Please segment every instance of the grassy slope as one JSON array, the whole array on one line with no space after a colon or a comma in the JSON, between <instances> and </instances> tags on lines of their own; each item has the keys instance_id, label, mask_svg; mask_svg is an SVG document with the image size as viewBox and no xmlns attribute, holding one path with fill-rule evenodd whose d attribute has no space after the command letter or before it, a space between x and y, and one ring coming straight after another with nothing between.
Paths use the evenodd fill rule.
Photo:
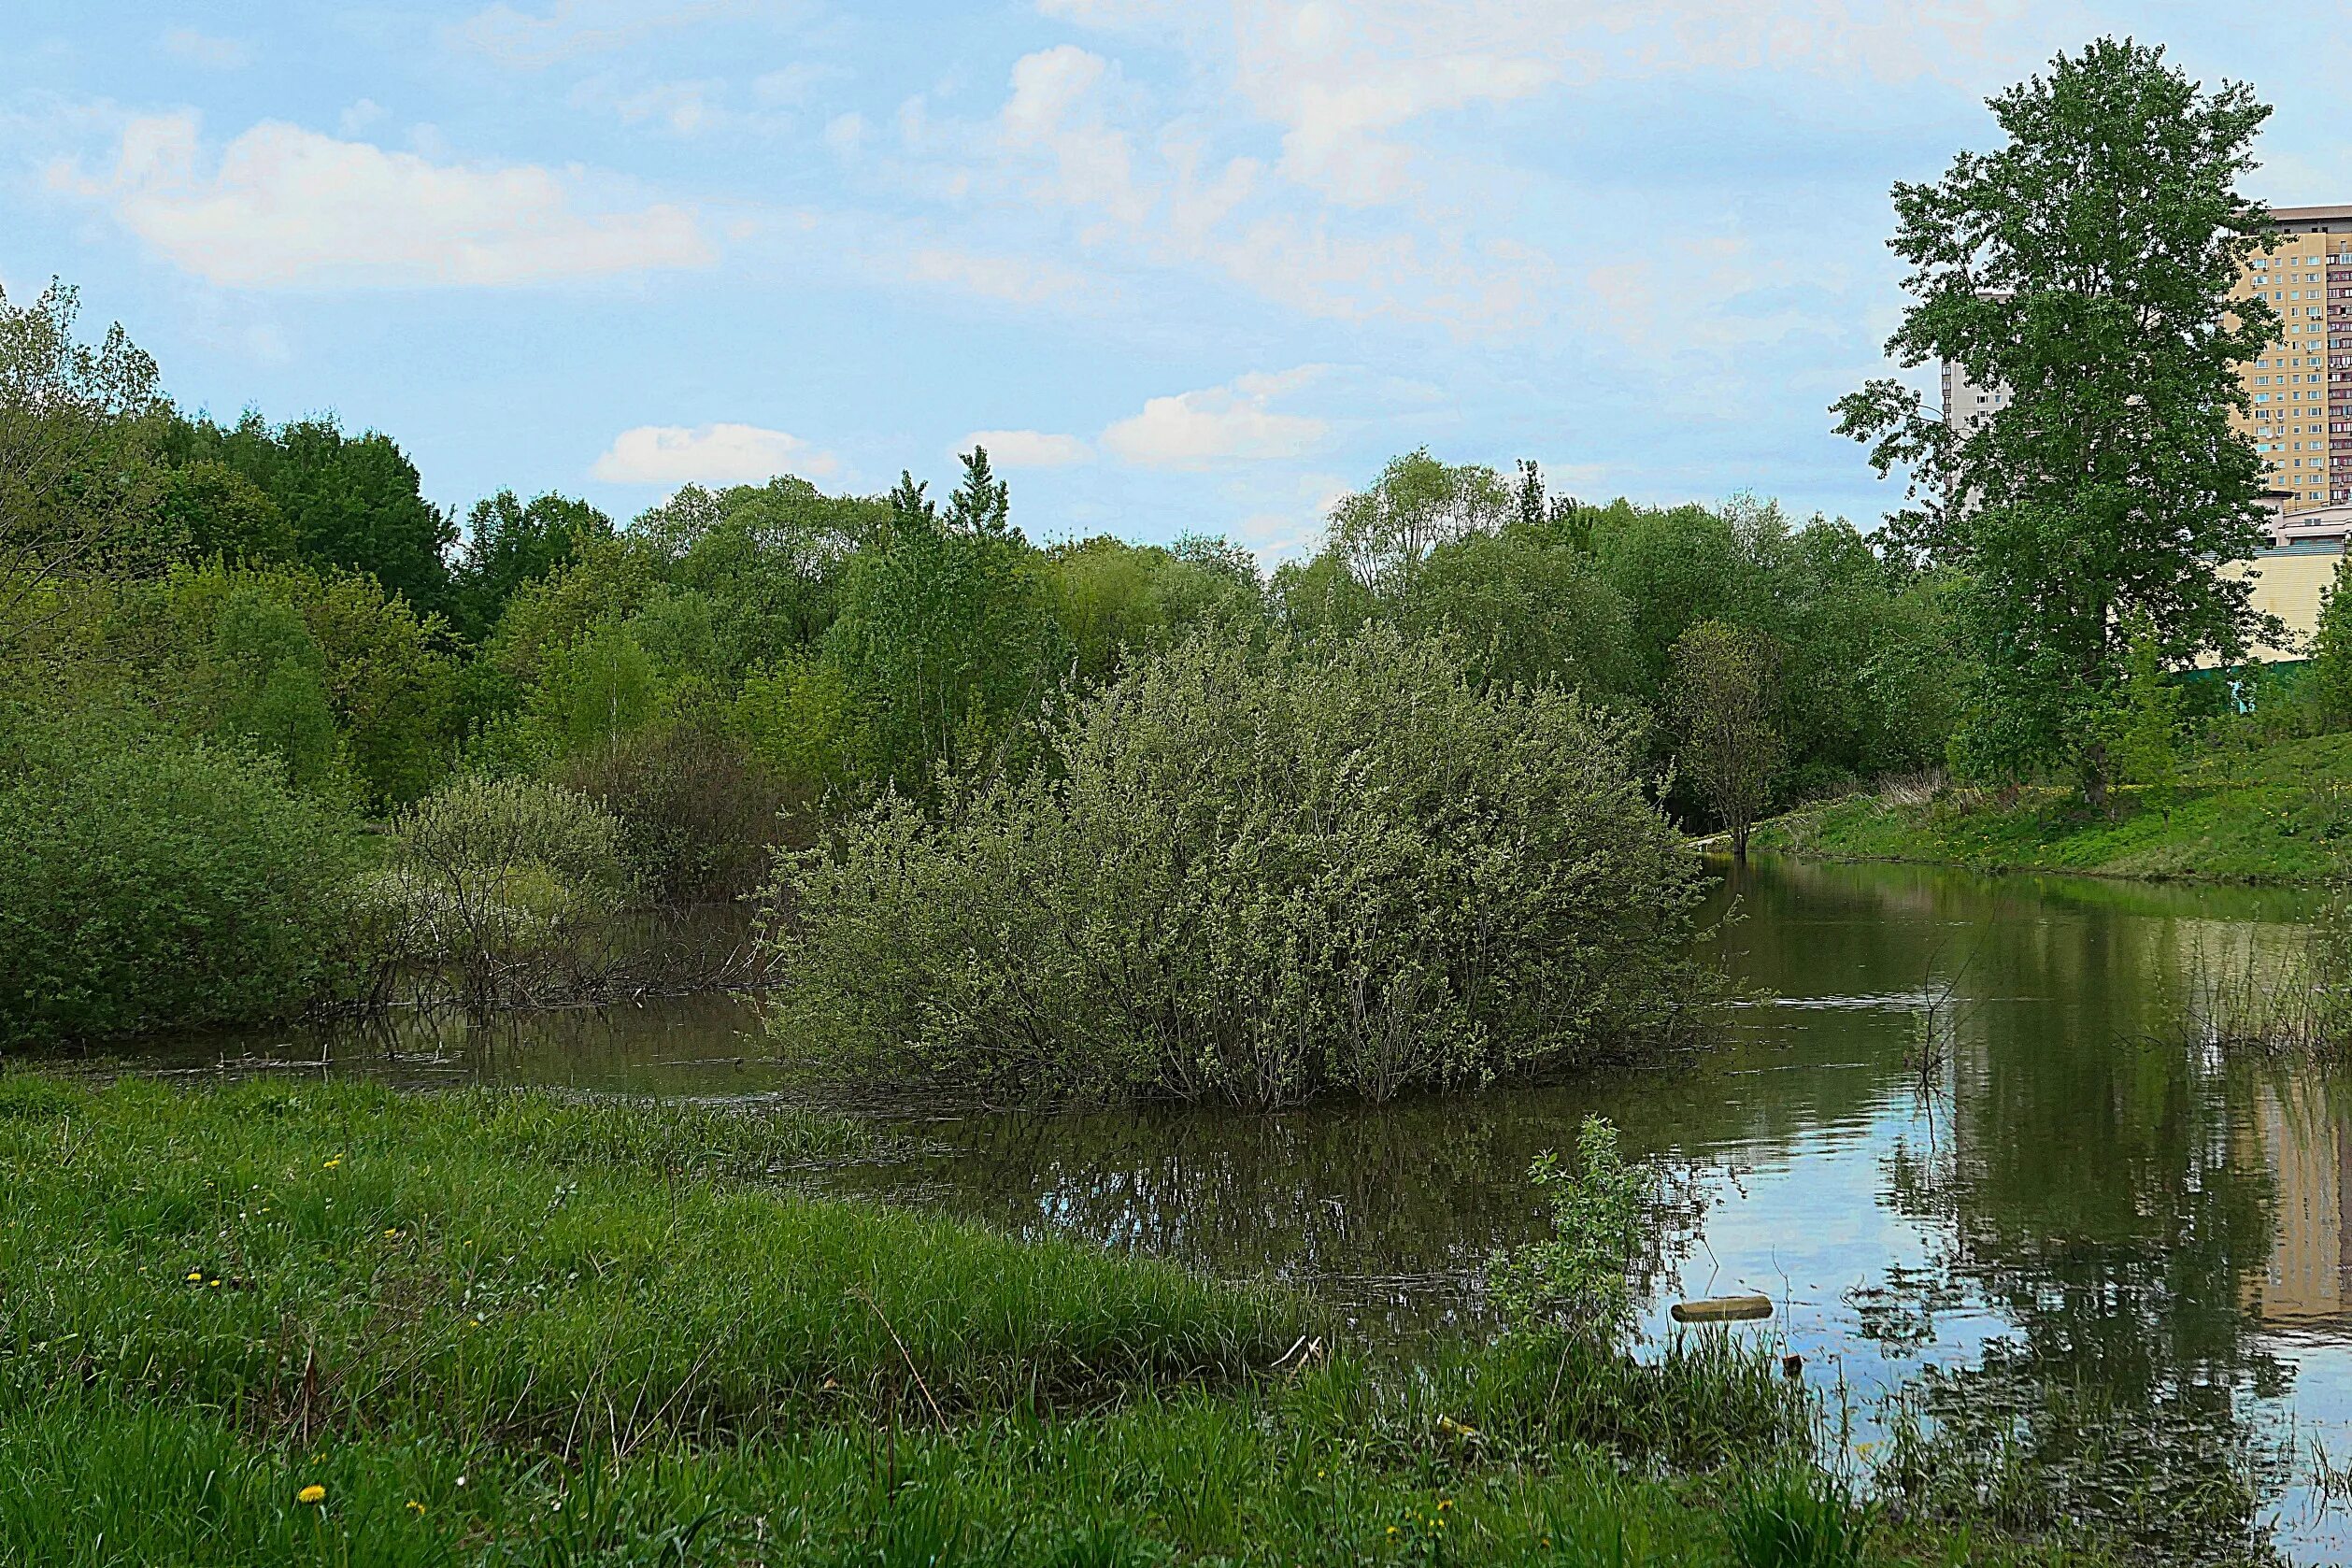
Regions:
<instances>
[{"instance_id":1,"label":"grassy slope","mask_svg":"<svg viewBox=\"0 0 2352 1568\"><path fill-rule=\"evenodd\" d=\"M2141 791L2125 791L2115 817L2090 813L2071 791L2031 791L2014 807L2001 809L1989 799L1951 796L1921 806L1860 795L1785 816L1759 828L1754 842L1760 848L1834 859L1871 859L1947 863L1986 870L2046 870L2153 878L2192 878L2273 883L2309 882L2328 874L2338 847L2352 840L2352 734L2280 744L2231 764L2209 759L2186 772L2168 806Z\"/></svg>"},{"instance_id":2,"label":"grassy slope","mask_svg":"<svg viewBox=\"0 0 2352 1568\"><path fill-rule=\"evenodd\" d=\"M1833 1561L1735 1551L1730 1522L1768 1518L1723 1478L1727 1459L1803 1475L1788 1398L1758 1361L1701 1350L1647 1368L1514 1340L1404 1370L1336 1355L1302 1369L1284 1355L1316 1322L1299 1302L1066 1246L1031 1246L932 1219L774 1192L761 1174L853 1144L840 1125L476 1093L409 1098L349 1085L175 1090L130 1082L94 1092L30 1076L0 1076L0 1561L55 1563L600 1563L1690 1562Z\"/></svg>"}]
</instances>

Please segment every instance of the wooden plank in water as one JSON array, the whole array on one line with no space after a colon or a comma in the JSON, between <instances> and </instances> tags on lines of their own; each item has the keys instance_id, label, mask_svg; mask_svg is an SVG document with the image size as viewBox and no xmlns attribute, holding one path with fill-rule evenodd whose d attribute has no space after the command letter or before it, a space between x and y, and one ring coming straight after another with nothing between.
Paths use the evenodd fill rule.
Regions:
<instances>
[{"instance_id":1,"label":"wooden plank in water","mask_svg":"<svg viewBox=\"0 0 2352 1568\"><path fill-rule=\"evenodd\" d=\"M1766 1319L1772 1315L1773 1305L1770 1297L1760 1294L1703 1299L1677 1303L1670 1308L1672 1318L1678 1322L1726 1322Z\"/></svg>"}]
</instances>

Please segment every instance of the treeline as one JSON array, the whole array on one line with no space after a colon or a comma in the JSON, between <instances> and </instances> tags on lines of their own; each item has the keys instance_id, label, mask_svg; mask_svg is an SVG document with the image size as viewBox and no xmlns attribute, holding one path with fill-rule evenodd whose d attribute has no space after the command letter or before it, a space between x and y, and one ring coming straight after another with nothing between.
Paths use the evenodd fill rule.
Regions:
<instances>
[{"instance_id":1,"label":"treeline","mask_svg":"<svg viewBox=\"0 0 2352 1568\"><path fill-rule=\"evenodd\" d=\"M0 1033L97 1033L274 1012L323 993L382 995L392 962L456 962L493 999L534 941L630 906L728 899L758 885L776 848L812 842L822 823L891 793L930 809L972 777L1055 766L1049 726L1143 660L1207 630L1258 648L1312 649L1377 622L1411 638L1440 633L1476 686L1562 689L1613 713L1643 764L1663 777L1698 732L1711 663L1689 656L1709 636L1739 656L1722 683L1761 747L1749 809L1939 759L1955 701L1938 582L1889 563L1844 521L1792 524L1769 504L1659 509L1549 495L1532 464L1514 478L1412 452L1334 508L1323 550L1266 576L1247 551L1214 536L1149 547L1105 536L1040 548L1015 524L1009 491L976 450L944 497L909 477L885 496L833 496L794 477L716 491L691 486L625 524L565 496L489 496L460 520L424 498L416 468L388 435L345 433L332 418L222 422L173 406L151 363L116 329L93 345L76 336L74 295L60 290L0 309L0 919L11 956ZM1693 828L1720 813L1687 775L1672 798Z\"/></svg>"}]
</instances>

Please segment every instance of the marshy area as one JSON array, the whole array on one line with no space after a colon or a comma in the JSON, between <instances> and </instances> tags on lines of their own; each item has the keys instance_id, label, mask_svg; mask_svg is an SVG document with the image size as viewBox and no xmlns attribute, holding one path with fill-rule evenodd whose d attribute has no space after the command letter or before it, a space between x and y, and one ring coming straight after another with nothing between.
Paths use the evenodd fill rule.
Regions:
<instances>
[{"instance_id":1,"label":"marshy area","mask_svg":"<svg viewBox=\"0 0 2352 1568\"><path fill-rule=\"evenodd\" d=\"M170 1080L174 1095L132 1084L49 1176L60 1122L17 1108L8 1120L19 1218L110 1283L31 1259L9 1231L13 1375L75 1365L78 1389L16 1424L19 1474L88 1475L93 1431L185 1454L188 1518L262 1518L297 1558L313 1537L449 1551L532 1550L522 1561L1797 1561L1981 1560L2339 1561L2350 1538L2335 1461L2352 1444L2352 1279L2346 1234L2352 1082L2311 1060L2202 1048L2175 1033L2204 977L2293 946L2315 905L2307 893L1975 876L1918 867L1817 865L1765 859L1726 872L1742 911L1708 952L1759 995L1730 1010L1726 1048L1673 1066L1582 1075L1560 1087L1322 1102L1267 1113L1162 1104L1040 1112L880 1093L814 1104L751 995L715 994L596 1010L197 1037L50 1064L74 1076ZM1488 1293L1490 1261L1548 1233L1529 1165L1594 1114L1673 1179L1656 1205L1631 1355L1576 1367L1511 1333ZM1775 1319L1722 1345L1671 1325L1673 1300L1751 1290L1773 1298ZM295 1498L310 1474L380 1515L328 1517ZM64 1239L95 1212L105 1240Z\"/></svg>"}]
</instances>

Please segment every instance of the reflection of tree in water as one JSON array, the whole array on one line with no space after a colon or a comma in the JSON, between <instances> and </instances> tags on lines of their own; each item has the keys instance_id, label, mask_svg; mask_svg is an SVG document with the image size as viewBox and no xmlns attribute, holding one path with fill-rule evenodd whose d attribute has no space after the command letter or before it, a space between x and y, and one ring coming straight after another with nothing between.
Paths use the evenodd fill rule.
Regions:
<instances>
[{"instance_id":1,"label":"reflection of tree in water","mask_svg":"<svg viewBox=\"0 0 2352 1568\"><path fill-rule=\"evenodd\" d=\"M930 1150L917 1173L902 1165L835 1173L829 1184L931 1200L1019 1233L1069 1233L1120 1250L1176 1259L1222 1277L1276 1279L1309 1285L1378 1334L1405 1332L1453 1319L1472 1306L1491 1253L1539 1234L1549 1221L1525 1174L1539 1152L1572 1148L1589 1099L1561 1090L1255 1114L1170 1109L1090 1114L991 1116L920 1127ZM1657 1240L1663 1252L1689 1235L1694 1190L1687 1177L1671 1185ZM1647 1147L1635 1129L1624 1129L1631 1152Z\"/></svg>"},{"instance_id":2,"label":"reflection of tree in water","mask_svg":"<svg viewBox=\"0 0 2352 1568\"><path fill-rule=\"evenodd\" d=\"M1888 1207L1930 1223L1946 1240L1943 1280L1889 1281L1928 1316L1966 1290L2014 1325L1973 1367L1927 1371L1907 1395L1910 1414L1927 1418L1933 1438L1900 1443L1887 1476L1924 1506L1968 1499L2031 1531L2108 1530L2190 1561L2260 1555L2256 1519L2265 1494L2285 1479L2278 1436L2251 1406L2284 1390L2288 1370L2254 1340L2240 1285L2266 1264L2274 1236L2268 1176L2232 1147L2227 1085L2191 1051L2150 1041L2152 1004L2184 952L2170 921L2048 918L2046 910L1994 910L1978 928L1994 951L1978 962L2017 1005L1991 996L1970 1016L1955 1064L1948 1132L1931 1151L1900 1144L1886 1161ZM1903 1320L1891 1299L1880 1316Z\"/></svg>"}]
</instances>

